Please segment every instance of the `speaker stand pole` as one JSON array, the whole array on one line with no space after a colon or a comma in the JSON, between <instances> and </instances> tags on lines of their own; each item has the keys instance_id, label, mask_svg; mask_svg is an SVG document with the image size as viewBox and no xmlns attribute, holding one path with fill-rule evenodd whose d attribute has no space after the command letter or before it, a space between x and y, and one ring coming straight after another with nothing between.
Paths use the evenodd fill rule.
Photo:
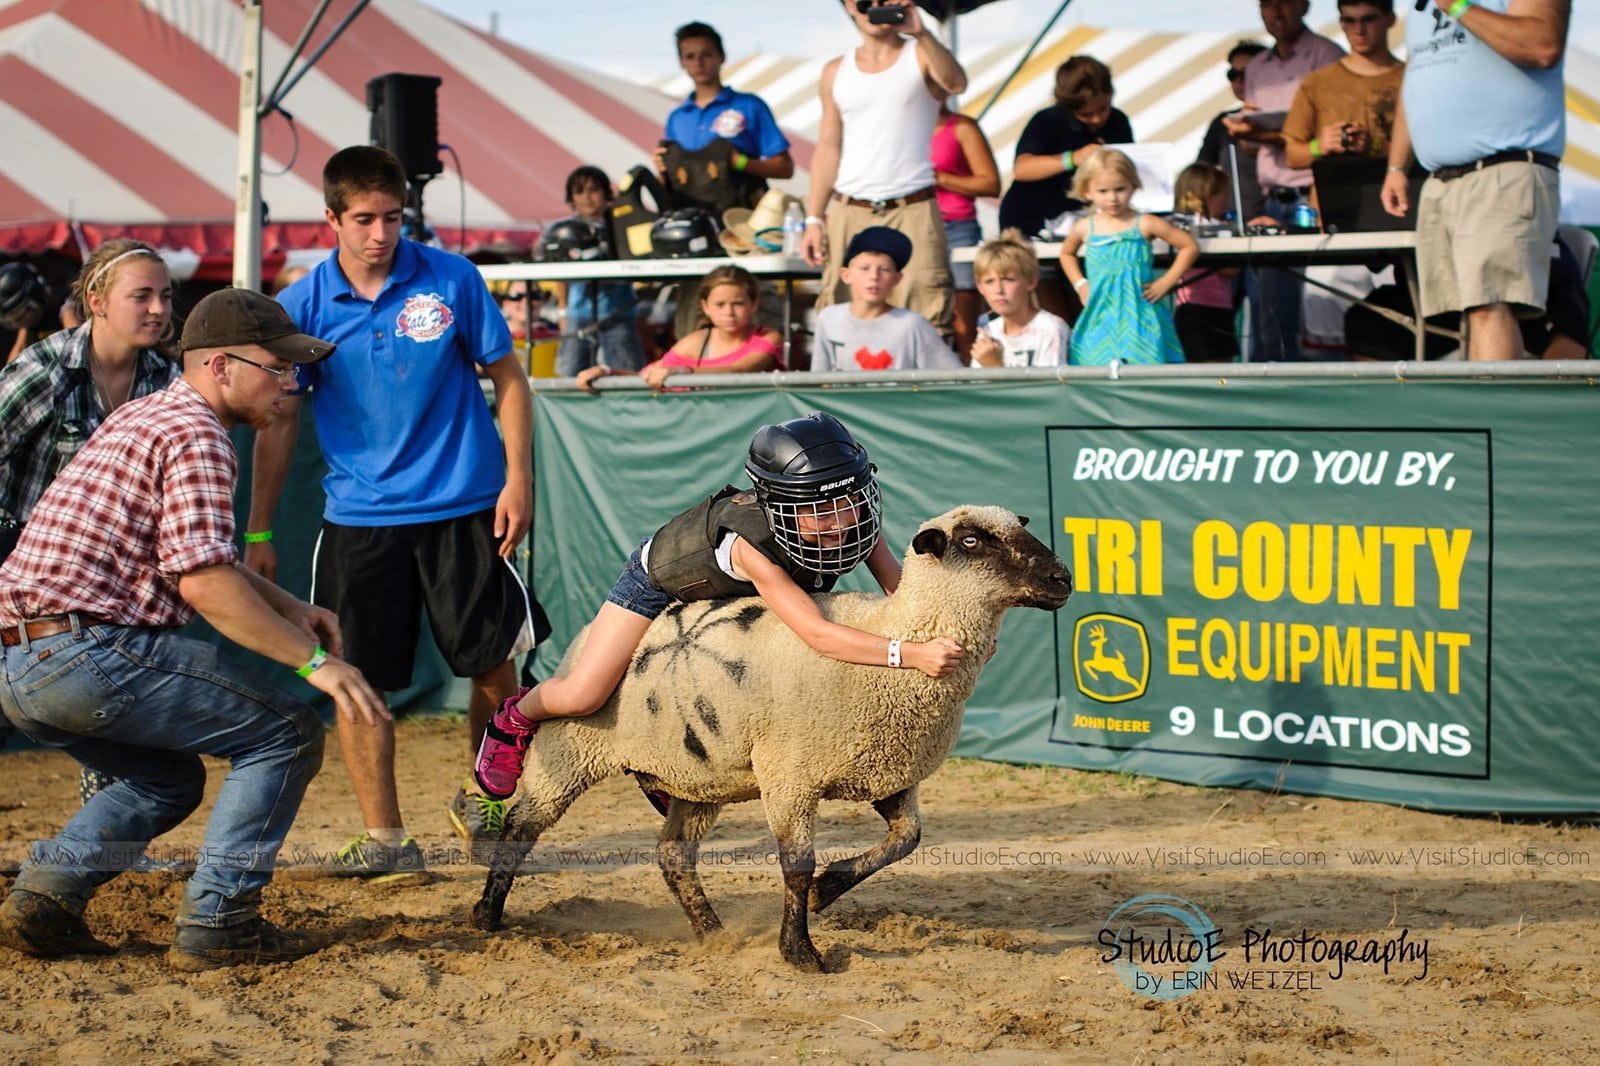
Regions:
<instances>
[{"instance_id":1,"label":"speaker stand pole","mask_svg":"<svg viewBox=\"0 0 1600 1066\"><path fill-rule=\"evenodd\" d=\"M407 185L406 216L406 237L420 243L427 243L426 227L423 212L423 193L427 178L420 179L412 178Z\"/></svg>"},{"instance_id":2,"label":"speaker stand pole","mask_svg":"<svg viewBox=\"0 0 1600 1066\"><path fill-rule=\"evenodd\" d=\"M262 47L262 11L259 0L247 0L242 10L244 18L239 90L239 129L236 173L232 281L233 287L260 290L262 231L260 184L259 110L260 74Z\"/></svg>"}]
</instances>

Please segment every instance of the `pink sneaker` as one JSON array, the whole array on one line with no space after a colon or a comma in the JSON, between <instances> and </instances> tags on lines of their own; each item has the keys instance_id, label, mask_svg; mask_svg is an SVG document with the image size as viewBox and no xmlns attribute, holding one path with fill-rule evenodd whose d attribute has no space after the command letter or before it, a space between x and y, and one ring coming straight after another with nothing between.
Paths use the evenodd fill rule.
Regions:
<instances>
[{"instance_id":1,"label":"pink sneaker","mask_svg":"<svg viewBox=\"0 0 1600 1066\"><path fill-rule=\"evenodd\" d=\"M505 800L514 793L522 773L527 749L532 735L537 731L538 723L528 723L516 709L516 703L529 691L525 687L516 695L507 699L486 728L474 770L475 779L485 794L495 800Z\"/></svg>"}]
</instances>

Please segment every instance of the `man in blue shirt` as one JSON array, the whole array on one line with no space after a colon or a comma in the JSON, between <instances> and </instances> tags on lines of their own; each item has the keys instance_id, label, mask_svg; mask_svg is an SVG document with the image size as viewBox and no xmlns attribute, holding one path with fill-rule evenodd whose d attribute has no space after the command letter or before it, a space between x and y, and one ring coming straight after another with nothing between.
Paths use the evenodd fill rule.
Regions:
<instances>
[{"instance_id":1,"label":"man in blue shirt","mask_svg":"<svg viewBox=\"0 0 1600 1066\"><path fill-rule=\"evenodd\" d=\"M758 96L729 89L721 82L721 70L726 57L720 35L706 23L692 22L679 27L675 32L680 65L695 85L686 101L670 113L665 125L665 139L696 153L720 138L730 142L734 170L762 189L767 179L781 180L791 177L795 170L788 143L766 103ZM657 171L671 184L667 163L669 149L665 144L654 152Z\"/></svg>"},{"instance_id":2,"label":"man in blue shirt","mask_svg":"<svg viewBox=\"0 0 1600 1066\"><path fill-rule=\"evenodd\" d=\"M1466 353L1471 360L1517 359L1525 355L1517 320L1541 315L1549 286L1551 250L1560 208L1558 168L1565 145L1564 53L1572 0L1421 0L1406 19L1407 65L1382 195L1385 209L1403 217L1410 204L1405 172L1415 159L1430 173L1419 196L1416 249L1424 316L1462 310L1467 328Z\"/></svg>"},{"instance_id":3,"label":"man in blue shirt","mask_svg":"<svg viewBox=\"0 0 1600 1066\"><path fill-rule=\"evenodd\" d=\"M380 691L408 688L424 606L436 641L454 672L473 679L469 718L474 753L493 710L518 691L514 657L531 648L537 609L511 561L531 519L531 395L503 317L474 266L464 258L400 237L406 178L398 159L380 147L352 146L334 154L324 168L326 216L339 242L331 255L279 298L301 329L317 328L338 347L335 357L302 371L301 390L309 389L319 440L329 471L323 482L328 501L314 559L312 601L338 614L348 656ZM393 722L367 723L340 717L336 725L366 830L341 851L335 871L356 876L398 877L422 870L422 855L403 825L395 783ZM285 404L284 416L257 437L245 564L270 578L276 571L269 530L295 444L299 396ZM463 790L451 808L459 830L468 835L504 812L485 809ZM476 375L479 366L494 385L502 431L498 435Z\"/></svg>"}]
</instances>

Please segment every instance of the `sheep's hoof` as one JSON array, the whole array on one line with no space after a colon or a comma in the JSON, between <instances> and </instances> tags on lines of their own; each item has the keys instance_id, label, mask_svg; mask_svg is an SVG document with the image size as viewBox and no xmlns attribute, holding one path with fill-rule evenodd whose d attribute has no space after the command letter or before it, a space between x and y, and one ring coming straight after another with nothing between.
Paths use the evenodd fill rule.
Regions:
<instances>
[{"instance_id":1,"label":"sheep's hoof","mask_svg":"<svg viewBox=\"0 0 1600 1066\"><path fill-rule=\"evenodd\" d=\"M481 900L472 907L470 915L470 923L473 927L488 932L498 931L502 925L502 915Z\"/></svg>"},{"instance_id":2,"label":"sheep's hoof","mask_svg":"<svg viewBox=\"0 0 1600 1066\"><path fill-rule=\"evenodd\" d=\"M782 956L786 962L798 970L809 973L826 973L822 958L811 942L806 941L796 945L784 945L781 949Z\"/></svg>"}]
</instances>

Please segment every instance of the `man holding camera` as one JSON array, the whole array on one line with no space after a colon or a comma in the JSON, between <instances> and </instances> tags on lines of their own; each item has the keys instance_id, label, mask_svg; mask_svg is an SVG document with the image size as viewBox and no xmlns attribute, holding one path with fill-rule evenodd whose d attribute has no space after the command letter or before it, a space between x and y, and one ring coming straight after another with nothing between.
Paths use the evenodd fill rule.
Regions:
<instances>
[{"instance_id":1,"label":"man holding camera","mask_svg":"<svg viewBox=\"0 0 1600 1066\"><path fill-rule=\"evenodd\" d=\"M1306 76L1300 85L1283 126L1284 157L1289 167L1306 169L1321 157L1342 154L1380 156L1388 152L1405 65L1388 48L1388 33L1396 21L1392 0L1339 0L1339 21L1351 51L1345 57Z\"/></svg>"},{"instance_id":2,"label":"man holding camera","mask_svg":"<svg viewBox=\"0 0 1600 1066\"><path fill-rule=\"evenodd\" d=\"M908 236L914 252L890 301L922 314L948 339L953 329L952 280L942 217L938 208L929 145L941 101L966 89L966 77L958 61L923 24L921 14L911 0L844 0L844 8L857 27L861 42L853 52L831 60L823 69L820 87L822 118L812 164L802 253L811 264L823 266L818 308L850 299L841 278L842 254L857 233L871 226L888 226Z\"/></svg>"},{"instance_id":3,"label":"man holding camera","mask_svg":"<svg viewBox=\"0 0 1600 1066\"><path fill-rule=\"evenodd\" d=\"M1400 216L1410 207L1405 172L1415 158L1429 172L1417 209L1417 254L1425 316L1461 309L1467 321L1467 356L1474 360L1516 359L1525 354L1516 318L1538 316L1545 306L1559 206L1558 166L1565 147L1564 51L1572 4L1569 0L1416 0L1418 10L1406 19L1408 63L1383 192L1385 209Z\"/></svg>"}]
</instances>

